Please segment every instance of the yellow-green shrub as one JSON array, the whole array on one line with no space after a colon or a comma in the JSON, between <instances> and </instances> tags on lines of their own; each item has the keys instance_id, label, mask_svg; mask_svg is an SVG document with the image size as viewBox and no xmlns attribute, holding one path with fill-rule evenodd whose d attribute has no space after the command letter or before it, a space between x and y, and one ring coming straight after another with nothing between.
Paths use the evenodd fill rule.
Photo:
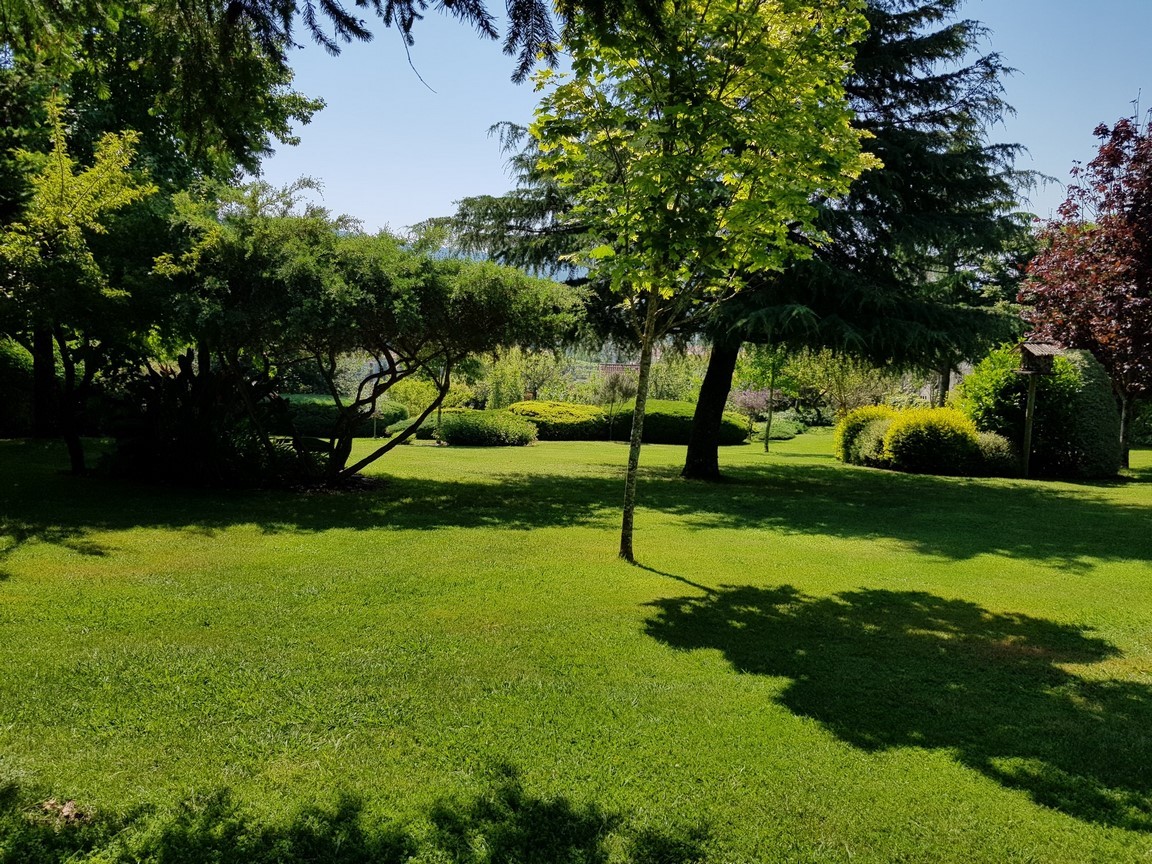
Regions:
<instances>
[{"instance_id":1,"label":"yellow-green shrub","mask_svg":"<svg viewBox=\"0 0 1152 864\"><path fill-rule=\"evenodd\" d=\"M960 412L950 408L928 408L900 411L893 417L884 436L884 457L893 468L906 472L937 474L971 474L979 465L980 451L975 423Z\"/></svg>"},{"instance_id":2,"label":"yellow-green shrub","mask_svg":"<svg viewBox=\"0 0 1152 864\"><path fill-rule=\"evenodd\" d=\"M502 410L492 411L470 411L444 416L439 432L440 440L450 445L463 446L523 446L534 442L537 437L536 425L524 418Z\"/></svg>"},{"instance_id":3,"label":"yellow-green shrub","mask_svg":"<svg viewBox=\"0 0 1152 864\"><path fill-rule=\"evenodd\" d=\"M875 420L892 418L897 411L888 405L872 405L858 408L848 412L835 427L833 446L836 457L842 461L852 464L863 464L854 449L857 439L867 426Z\"/></svg>"},{"instance_id":4,"label":"yellow-green shrub","mask_svg":"<svg viewBox=\"0 0 1152 864\"><path fill-rule=\"evenodd\" d=\"M527 419L537 425L539 440L604 440L607 436L607 415L600 406L550 401L532 400L519 402L507 407L509 412Z\"/></svg>"}]
</instances>

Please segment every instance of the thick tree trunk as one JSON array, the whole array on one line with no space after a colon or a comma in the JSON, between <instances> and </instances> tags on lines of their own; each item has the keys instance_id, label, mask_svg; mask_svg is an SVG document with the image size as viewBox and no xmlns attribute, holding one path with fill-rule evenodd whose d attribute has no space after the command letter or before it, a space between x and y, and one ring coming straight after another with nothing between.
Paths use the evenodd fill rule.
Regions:
<instances>
[{"instance_id":1,"label":"thick tree trunk","mask_svg":"<svg viewBox=\"0 0 1152 864\"><path fill-rule=\"evenodd\" d=\"M77 382L77 369L73 357L69 353L63 336L58 332L54 337L61 350L63 373L63 393L60 401L59 422L60 433L68 450L71 474L78 475L86 474L86 461L80 433L82 416L88 388Z\"/></svg>"},{"instance_id":2,"label":"thick tree trunk","mask_svg":"<svg viewBox=\"0 0 1152 864\"><path fill-rule=\"evenodd\" d=\"M708 366L699 394L684 467L680 475L685 478L716 482L721 479L718 462L718 444L724 409L731 389L732 380L741 342L716 339L713 344Z\"/></svg>"},{"instance_id":3,"label":"thick tree trunk","mask_svg":"<svg viewBox=\"0 0 1152 864\"><path fill-rule=\"evenodd\" d=\"M54 349L54 339L51 329L47 327L38 327L34 330L32 347L33 365L33 402L32 406L33 436L37 438L53 438L59 433L59 400Z\"/></svg>"},{"instance_id":4,"label":"thick tree trunk","mask_svg":"<svg viewBox=\"0 0 1152 864\"><path fill-rule=\"evenodd\" d=\"M952 369L951 363L944 363L937 369L939 376L938 401L937 403L938 407L945 407L950 388Z\"/></svg>"},{"instance_id":5,"label":"thick tree trunk","mask_svg":"<svg viewBox=\"0 0 1152 864\"><path fill-rule=\"evenodd\" d=\"M653 294L648 297L644 330L642 338L640 365L633 416L623 509L619 556L629 562L634 564L633 539L636 485L653 348L655 338L658 295Z\"/></svg>"}]
</instances>

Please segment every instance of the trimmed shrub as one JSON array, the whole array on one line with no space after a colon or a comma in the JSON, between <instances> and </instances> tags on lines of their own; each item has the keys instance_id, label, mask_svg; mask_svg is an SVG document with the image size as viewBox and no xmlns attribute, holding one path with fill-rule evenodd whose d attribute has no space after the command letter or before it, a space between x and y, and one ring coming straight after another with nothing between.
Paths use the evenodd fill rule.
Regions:
<instances>
[{"instance_id":1,"label":"trimmed shrub","mask_svg":"<svg viewBox=\"0 0 1152 864\"><path fill-rule=\"evenodd\" d=\"M644 443L682 445L687 445L691 434L695 409L695 403L649 399L646 404L646 414L642 439ZM746 443L748 435L747 424L741 416L733 412L724 412L718 439L718 444L726 446ZM633 405L625 405L618 410L614 424L614 439L619 440L629 440Z\"/></svg>"},{"instance_id":2,"label":"trimmed shrub","mask_svg":"<svg viewBox=\"0 0 1152 864\"><path fill-rule=\"evenodd\" d=\"M858 437L869 424L876 420L891 418L897 412L892 407L885 405L872 405L858 408L848 412L837 424L834 431L833 447L836 458L851 464L864 464L854 457L853 449Z\"/></svg>"},{"instance_id":3,"label":"trimmed shrub","mask_svg":"<svg viewBox=\"0 0 1152 864\"><path fill-rule=\"evenodd\" d=\"M537 433L535 424L521 417L506 411L468 411L444 416L438 437L447 444L457 446L523 446L536 441Z\"/></svg>"},{"instance_id":4,"label":"trimmed shrub","mask_svg":"<svg viewBox=\"0 0 1152 864\"><path fill-rule=\"evenodd\" d=\"M948 408L932 409L913 409L897 413L892 419L884 436L884 455L894 469L915 473L968 475L978 466L980 454L976 425L960 411Z\"/></svg>"},{"instance_id":5,"label":"trimmed shrub","mask_svg":"<svg viewBox=\"0 0 1152 864\"><path fill-rule=\"evenodd\" d=\"M1085 351L1068 351L1054 359L1054 374L1038 377L1033 433L1033 450L1030 462L1031 473L1037 476L1075 477L1114 476L1120 465L1119 416L1108 378L1100 364ZM1028 384L1025 376L1018 375L1019 355L1013 347L1007 346L990 353L961 383L954 398L955 406L973 420L979 429L998 433L1018 446L1023 439Z\"/></svg>"},{"instance_id":6,"label":"trimmed shrub","mask_svg":"<svg viewBox=\"0 0 1152 864\"><path fill-rule=\"evenodd\" d=\"M804 432L807 428L804 424L797 420L784 417L774 417L772 423L770 440L789 440Z\"/></svg>"},{"instance_id":7,"label":"trimmed shrub","mask_svg":"<svg viewBox=\"0 0 1152 864\"><path fill-rule=\"evenodd\" d=\"M33 363L31 355L19 344L9 339L0 339L0 437L16 437L31 434L32 395L33 381L32 369Z\"/></svg>"},{"instance_id":8,"label":"trimmed shrub","mask_svg":"<svg viewBox=\"0 0 1152 864\"><path fill-rule=\"evenodd\" d=\"M539 400L517 402L507 408L509 412L529 420L537 426L539 440L606 440L608 430L606 413L599 406Z\"/></svg>"},{"instance_id":9,"label":"trimmed shrub","mask_svg":"<svg viewBox=\"0 0 1152 864\"><path fill-rule=\"evenodd\" d=\"M851 464L862 465L870 467L885 468L891 467L885 448L885 436L895 416L894 414L876 417L864 426L853 440L847 461Z\"/></svg>"},{"instance_id":10,"label":"trimmed shrub","mask_svg":"<svg viewBox=\"0 0 1152 864\"><path fill-rule=\"evenodd\" d=\"M409 440L435 440L438 422L437 412L433 411L421 424ZM404 431L411 423L414 418L407 417L390 424L386 429L386 436L390 437ZM467 413L473 413L473 409L459 407L443 408L439 410L441 421L449 416Z\"/></svg>"},{"instance_id":11,"label":"trimmed shrub","mask_svg":"<svg viewBox=\"0 0 1152 864\"><path fill-rule=\"evenodd\" d=\"M1014 445L1005 437L993 432L978 432L977 441L980 452L980 463L981 473L986 476L1014 476L1019 474L1020 457Z\"/></svg>"},{"instance_id":12,"label":"trimmed shrub","mask_svg":"<svg viewBox=\"0 0 1152 864\"><path fill-rule=\"evenodd\" d=\"M603 408L573 403L552 402L532 400L514 404L508 410L539 425L540 440L607 440L610 418ZM695 409L694 403L649 399L647 405L643 439L644 443L686 445L690 437ZM732 445L745 443L748 433L745 419L733 412L724 412L719 438L720 445ZM633 404L624 404L616 409L611 423L613 440L628 440L630 433Z\"/></svg>"}]
</instances>

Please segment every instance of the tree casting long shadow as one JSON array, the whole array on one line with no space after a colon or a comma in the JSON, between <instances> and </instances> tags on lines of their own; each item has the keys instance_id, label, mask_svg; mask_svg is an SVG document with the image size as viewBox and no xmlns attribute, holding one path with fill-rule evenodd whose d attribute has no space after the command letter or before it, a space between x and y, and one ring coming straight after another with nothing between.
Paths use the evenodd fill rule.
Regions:
<instances>
[{"instance_id":1,"label":"tree casting long shadow","mask_svg":"<svg viewBox=\"0 0 1152 864\"><path fill-rule=\"evenodd\" d=\"M867 751L904 747L942 748L962 763L1010 787L1028 792L1035 801L1081 819L1142 831L1152 829L1152 688L1132 682L1083 678L1061 667L1065 664L1090 664L1119 655L1115 647L1077 627L1022 615L992 613L972 603L916 592L861 590L824 597L810 597L790 586L776 588L728 587L700 596L655 601L648 634L676 649L719 649L738 672L791 678L779 700L794 713L816 720L841 739Z\"/></svg>"}]
</instances>

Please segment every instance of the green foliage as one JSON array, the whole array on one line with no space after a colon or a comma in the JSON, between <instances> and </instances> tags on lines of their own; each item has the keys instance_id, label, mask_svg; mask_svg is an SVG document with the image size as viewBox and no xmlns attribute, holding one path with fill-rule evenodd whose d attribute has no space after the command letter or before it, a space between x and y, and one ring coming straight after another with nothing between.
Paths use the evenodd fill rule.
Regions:
<instances>
[{"instance_id":1,"label":"green foliage","mask_svg":"<svg viewBox=\"0 0 1152 864\"><path fill-rule=\"evenodd\" d=\"M440 440L450 445L487 447L502 446L525 446L537 440L536 425L523 417L506 411L495 410L491 411L468 411L444 416L439 432Z\"/></svg>"},{"instance_id":2,"label":"green foliage","mask_svg":"<svg viewBox=\"0 0 1152 864\"><path fill-rule=\"evenodd\" d=\"M508 411L531 421L537 426L539 439L555 441L564 440L606 440L608 433L608 414L599 406L549 401L522 401L508 406Z\"/></svg>"},{"instance_id":3,"label":"green foliage","mask_svg":"<svg viewBox=\"0 0 1152 864\"><path fill-rule=\"evenodd\" d=\"M438 393L437 386L429 379L417 377L409 377L397 382L388 389L387 399L379 402L377 406L377 412L384 410L388 401L395 402L406 410L405 416L417 416L436 400ZM441 404L442 408L463 408L474 396L473 389L463 384L453 381Z\"/></svg>"},{"instance_id":4,"label":"green foliage","mask_svg":"<svg viewBox=\"0 0 1152 864\"><path fill-rule=\"evenodd\" d=\"M1005 437L994 432L980 431L976 437L980 452L979 473L986 476L1005 477L1014 476L1020 472L1020 456L1015 446Z\"/></svg>"},{"instance_id":5,"label":"green foliage","mask_svg":"<svg viewBox=\"0 0 1152 864\"><path fill-rule=\"evenodd\" d=\"M661 355L658 360L654 360L650 371L649 388L649 398L657 400L690 402L697 398L707 368L707 360L703 357L685 352L666 350Z\"/></svg>"},{"instance_id":6,"label":"green foliage","mask_svg":"<svg viewBox=\"0 0 1152 864\"><path fill-rule=\"evenodd\" d=\"M1133 415L1129 421L1129 435L1130 441L1133 445L1142 446L1152 445L1152 401L1142 400L1133 401L1132 408Z\"/></svg>"},{"instance_id":7,"label":"green foliage","mask_svg":"<svg viewBox=\"0 0 1152 864\"><path fill-rule=\"evenodd\" d=\"M687 445L691 435L695 410L695 405L691 402L648 400L643 430L643 443ZM746 420L735 412L726 411L721 422L718 443L723 446L742 444L749 438ZM629 424L632 408L626 405L619 409L615 423L615 438L629 435Z\"/></svg>"},{"instance_id":8,"label":"green foliage","mask_svg":"<svg viewBox=\"0 0 1152 864\"><path fill-rule=\"evenodd\" d=\"M224 370L194 372L190 353L177 357L176 369L161 369L127 382L123 396L123 410L111 424L116 446L106 462L114 475L154 483L211 487L272 485L290 479L305 480L317 478L328 444L312 441L309 449L297 452L282 442L269 440L265 430L288 424L288 402L275 398L268 380L237 378Z\"/></svg>"},{"instance_id":9,"label":"green foliage","mask_svg":"<svg viewBox=\"0 0 1152 864\"><path fill-rule=\"evenodd\" d=\"M437 440L440 425L445 417L468 413L472 413L472 409L464 407L443 407L429 414L416 429L411 438L417 440ZM413 416L409 418L391 423L384 431L384 435L388 437L400 434L410 426L414 419Z\"/></svg>"},{"instance_id":10,"label":"green foliage","mask_svg":"<svg viewBox=\"0 0 1152 864\"><path fill-rule=\"evenodd\" d=\"M968 475L977 467L980 453L975 423L961 412L950 408L904 410L892 417L884 436L884 455L894 469L913 473Z\"/></svg>"},{"instance_id":11,"label":"green foliage","mask_svg":"<svg viewBox=\"0 0 1152 864\"><path fill-rule=\"evenodd\" d=\"M783 386L801 403L811 406L828 404L838 418L856 408L879 403L897 386L897 379L887 370L878 367L863 359L826 349L801 351L789 357L783 369Z\"/></svg>"},{"instance_id":12,"label":"green foliage","mask_svg":"<svg viewBox=\"0 0 1152 864\"><path fill-rule=\"evenodd\" d=\"M1097 477L1115 475L1120 463L1119 417L1107 375L1086 352L1067 352L1055 358L1053 375L1038 376L1030 470L1037 476ZM954 399L955 406L973 420L979 429L995 432L1015 443L1022 442L1028 389L1027 378L1014 372L1019 366L1019 355L1013 346L1006 346L989 354L958 387Z\"/></svg>"},{"instance_id":13,"label":"green foliage","mask_svg":"<svg viewBox=\"0 0 1152 864\"><path fill-rule=\"evenodd\" d=\"M25 348L10 339L0 338L0 437L17 437L29 434L31 427L32 376L32 358Z\"/></svg>"},{"instance_id":14,"label":"green foliage","mask_svg":"<svg viewBox=\"0 0 1152 864\"><path fill-rule=\"evenodd\" d=\"M856 436L849 454L849 461L854 464L878 468L885 468L890 467L890 459L885 448L885 439L889 428L895 416L894 413L887 416L877 417L866 424Z\"/></svg>"},{"instance_id":15,"label":"green foliage","mask_svg":"<svg viewBox=\"0 0 1152 864\"><path fill-rule=\"evenodd\" d=\"M605 408L580 404L539 401L526 401L510 406L508 410L537 424L540 440L604 440L608 438L610 425L614 431L613 440L624 440L629 433L629 422L633 408L627 403L615 407L615 421L610 424L612 417ZM695 408L692 403L660 400L648 400L643 439L644 443L686 445L690 436ZM732 445L745 443L749 431L743 417L733 412L725 412L720 433L720 444Z\"/></svg>"},{"instance_id":16,"label":"green foliage","mask_svg":"<svg viewBox=\"0 0 1152 864\"><path fill-rule=\"evenodd\" d=\"M771 431L770 440L790 440L806 431L808 427L800 420L794 417L785 417L777 415L773 418Z\"/></svg>"},{"instance_id":17,"label":"green foliage","mask_svg":"<svg viewBox=\"0 0 1152 864\"><path fill-rule=\"evenodd\" d=\"M340 416L340 410L331 397L319 394L286 395L289 408L281 420L271 426L270 431L278 435L291 435L293 430L303 437L330 438L336 429ZM362 418L352 429L353 437L372 437L374 428L381 433L388 427L406 419L409 415L408 409L399 402L381 400L377 405L375 415Z\"/></svg>"},{"instance_id":18,"label":"green foliage","mask_svg":"<svg viewBox=\"0 0 1152 864\"><path fill-rule=\"evenodd\" d=\"M896 412L892 407L885 405L868 405L851 410L842 417L835 427L833 448L836 458L851 464L860 464L853 454L856 441L863 429L875 420L892 417Z\"/></svg>"}]
</instances>

